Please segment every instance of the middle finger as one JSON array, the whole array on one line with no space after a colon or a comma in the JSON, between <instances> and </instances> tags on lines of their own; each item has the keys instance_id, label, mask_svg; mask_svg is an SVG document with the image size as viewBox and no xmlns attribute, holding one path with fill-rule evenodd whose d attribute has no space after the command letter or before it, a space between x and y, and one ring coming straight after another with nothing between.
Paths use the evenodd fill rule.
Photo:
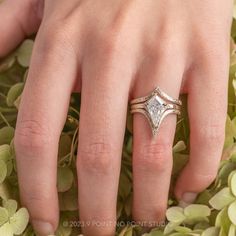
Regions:
<instances>
[{"instance_id":1,"label":"middle finger","mask_svg":"<svg viewBox=\"0 0 236 236\"><path fill-rule=\"evenodd\" d=\"M130 66L124 65L124 58L123 49L115 52L111 48L107 48L109 44L105 43L98 49L93 51L93 43L89 48L89 52L85 53L85 57L82 68L82 98L78 154L77 165L78 175L80 220L85 223L83 231L87 235L108 235L114 235L116 216L116 205L121 155L125 126L129 89L129 85L132 71Z\"/></svg>"}]
</instances>

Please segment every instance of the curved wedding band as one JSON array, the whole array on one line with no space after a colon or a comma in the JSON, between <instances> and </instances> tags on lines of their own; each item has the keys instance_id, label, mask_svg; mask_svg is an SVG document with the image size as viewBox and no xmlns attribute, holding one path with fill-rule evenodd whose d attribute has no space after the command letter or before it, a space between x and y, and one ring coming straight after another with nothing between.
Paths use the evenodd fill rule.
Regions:
<instances>
[{"instance_id":1,"label":"curved wedding band","mask_svg":"<svg viewBox=\"0 0 236 236\"><path fill-rule=\"evenodd\" d=\"M130 102L131 106L131 113L140 113L144 115L148 120L152 130L153 136L155 136L158 132L160 125L163 120L167 115L172 114L180 115L180 112L182 103L179 99L175 99L165 93L158 87L156 87L154 91L149 95L147 96L134 99Z\"/></svg>"}]
</instances>

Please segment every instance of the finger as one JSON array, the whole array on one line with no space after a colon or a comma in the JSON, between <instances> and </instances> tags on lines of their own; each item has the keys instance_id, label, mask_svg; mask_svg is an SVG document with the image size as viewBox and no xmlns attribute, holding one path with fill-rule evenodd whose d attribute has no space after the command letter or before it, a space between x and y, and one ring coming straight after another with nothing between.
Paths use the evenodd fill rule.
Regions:
<instances>
[{"instance_id":1,"label":"finger","mask_svg":"<svg viewBox=\"0 0 236 236\"><path fill-rule=\"evenodd\" d=\"M128 83L131 77L130 66L123 66L124 58L112 55L105 49L109 56L102 50L94 55L91 53L85 57L82 70L82 97L80 127L79 137L78 158L77 166L78 172L79 198L80 220L88 223L83 229L84 234L88 236L93 235L101 236L103 235L110 236L115 234L116 211L116 206L121 154L125 127L129 87Z\"/></svg>"},{"instance_id":2,"label":"finger","mask_svg":"<svg viewBox=\"0 0 236 236\"><path fill-rule=\"evenodd\" d=\"M172 146L174 137L176 122L176 115L170 115L165 118L162 123L156 137L153 137L150 126L145 116L139 113L134 113L134 134L133 157L133 178L134 188L133 211L133 218L148 227L152 227L157 224L161 223L164 219L168 196L170 181L172 166ZM142 72L138 81L135 93L135 98L138 97L148 95L152 90L158 86L169 95L175 98L178 98L179 91L183 72L183 64L180 59L178 63L170 76L168 56L159 58L158 65L155 60L147 63L141 68ZM175 80L168 79L170 78L175 78Z\"/></svg>"},{"instance_id":3,"label":"finger","mask_svg":"<svg viewBox=\"0 0 236 236\"><path fill-rule=\"evenodd\" d=\"M76 76L77 66L74 52L69 45L63 38L61 31L52 31L56 28L56 24L54 28L48 27L48 31L42 28L36 41L29 73L21 101L19 113L17 121L15 141L18 174L19 178L20 193L22 204L29 209L31 220L36 232L40 235L48 235L54 233L58 222L58 201L56 185L57 155L59 137L66 118L70 96L74 80Z\"/></svg>"},{"instance_id":4,"label":"finger","mask_svg":"<svg viewBox=\"0 0 236 236\"><path fill-rule=\"evenodd\" d=\"M227 110L227 81L228 73L227 56L217 56L221 63L221 67L217 67L214 62L215 60L208 61L202 60L204 64L199 65L200 71L194 72L190 77L191 83L189 83L188 96L188 105L190 124L190 158L188 163L184 169L177 182L175 192L178 199L182 200L181 204L185 205L193 202L197 196L197 193L201 192L211 184L217 173L221 157L224 140L226 114Z\"/></svg>"},{"instance_id":5,"label":"finger","mask_svg":"<svg viewBox=\"0 0 236 236\"><path fill-rule=\"evenodd\" d=\"M39 26L41 20L43 8L43 1L41 0L36 1L28 0L19 1L11 0L4 0L0 5L0 13L1 17L0 30L1 34L0 41L0 59L7 54L13 49L26 37L36 32Z\"/></svg>"}]
</instances>

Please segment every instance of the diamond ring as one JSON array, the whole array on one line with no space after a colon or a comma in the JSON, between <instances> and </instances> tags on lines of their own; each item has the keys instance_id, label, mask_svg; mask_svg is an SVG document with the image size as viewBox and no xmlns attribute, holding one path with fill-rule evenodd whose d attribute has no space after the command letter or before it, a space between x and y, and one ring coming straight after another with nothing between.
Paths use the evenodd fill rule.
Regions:
<instances>
[{"instance_id":1,"label":"diamond ring","mask_svg":"<svg viewBox=\"0 0 236 236\"><path fill-rule=\"evenodd\" d=\"M132 114L138 112L138 113L142 113L148 120L152 130L153 136L156 136L157 133L161 123L164 118L169 114L175 114L180 115L180 112L182 103L179 99L175 99L165 93L158 87L149 95L144 97L142 97L138 98L131 101L131 112Z\"/></svg>"}]
</instances>

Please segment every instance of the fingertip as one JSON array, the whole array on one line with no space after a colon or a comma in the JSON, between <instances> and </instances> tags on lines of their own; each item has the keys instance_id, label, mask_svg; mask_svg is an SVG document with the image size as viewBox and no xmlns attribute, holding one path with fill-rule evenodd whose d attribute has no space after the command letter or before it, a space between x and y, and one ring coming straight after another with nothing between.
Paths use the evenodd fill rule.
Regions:
<instances>
[{"instance_id":1,"label":"fingertip","mask_svg":"<svg viewBox=\"0 0 236 236\"><path fill-rule=\"evenodd\" d=\"M32 224L34 229L37 236L41 236L54 235L55 233L55 227L51 223L41 220L32 220Z\"/></svg>"}]
</instances>

